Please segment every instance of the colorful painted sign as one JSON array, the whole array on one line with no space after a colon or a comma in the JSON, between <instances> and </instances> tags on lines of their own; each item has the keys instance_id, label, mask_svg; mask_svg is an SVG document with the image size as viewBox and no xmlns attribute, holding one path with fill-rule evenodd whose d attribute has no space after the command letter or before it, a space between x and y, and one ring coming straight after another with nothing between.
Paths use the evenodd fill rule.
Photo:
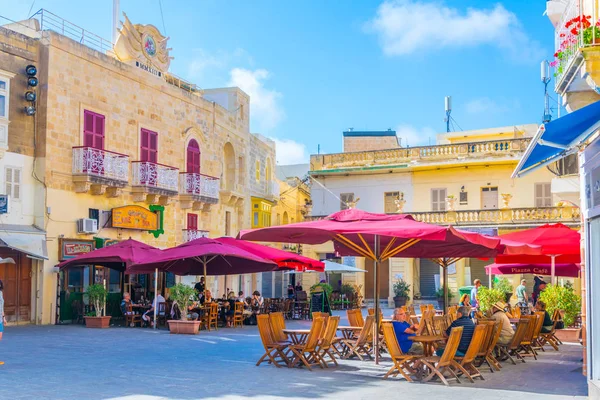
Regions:
<instances>
[{"instance_id":1,"label":"colorful painted sign","mask_svg":"<svg viewBox=\"0 0 600 400\"><path fill-rule=\"evenodd\" d=\"M158 229L158 216L156 213L137 205L131 205L112 209L112 227L115 228L131 229L153 231Z\"/></svg>"},{"instance_id":2,"label":"colorful painted sign","mask_svg":"<svg viewBox=\"0 0 600 400\"><path fill-rule=\"evenodd\" d=\"M59 240L60 256L60 261L64 260L71 259L94 250L94 240L62 239Z\"/></svg>"}]
</instances>

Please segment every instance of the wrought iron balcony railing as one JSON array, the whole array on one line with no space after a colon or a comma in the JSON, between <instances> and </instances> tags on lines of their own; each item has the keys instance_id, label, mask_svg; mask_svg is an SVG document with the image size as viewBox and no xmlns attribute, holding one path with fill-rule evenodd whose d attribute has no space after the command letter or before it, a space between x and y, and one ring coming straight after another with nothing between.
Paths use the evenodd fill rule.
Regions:
<instances>
[{"instance_id":1,"label":"wrought iron balcony railing","mask_svg":"<svg viewBox=\"0 0 600 400\"><path fill-rule=\"evenodd\" d=\"M129 156L122 154L105 150L98 149L90 147L73 147L73 160L72 169L73 175L95 177L108 181L114 181L121 184L127 184L129 179Z\"/></svg>"},{"instance_id":2,"label":"wrought iron balcony railing","mask_svg":"<svg viewBox=\"0 0 600 400\"><path fill-rule=\"evenodd\" d=\"M183 238L184 242L188 242L202 237L208 237L209 232L204 230L192 229L183 229Z\"/></svg>"},{"instance_id":3,"label":"wrought iron balcony railing","mask_svg":"<svg viewBox=\"0 0 600 400\"><path fill-rule=\"evenodd\" d=\"M178 190L178 178L179 172L178 168L151 162L143 161L134 161L132 164L132 186L154 188L176 193Z\"/></svg>"},{"instance_id":4,"label":"wrought iron balcony railing","mask_svg":"<svg viewBox=\"0 0 600 400\"><path fill-rule=\"evenodd\" d=\"M208 203L217 203L219 199L219 191L220 179L218 178L198 173L189 173L185 172L180 174L180 194L195 196L199 197L201 201Z\"/></svg>"}]
</instances>

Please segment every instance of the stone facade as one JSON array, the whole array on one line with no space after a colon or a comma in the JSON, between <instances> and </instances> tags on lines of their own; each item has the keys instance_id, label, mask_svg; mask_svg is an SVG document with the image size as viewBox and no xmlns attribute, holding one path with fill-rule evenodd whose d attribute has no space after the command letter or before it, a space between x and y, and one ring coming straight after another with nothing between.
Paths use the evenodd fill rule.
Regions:
<instances>
[{"instance_id":1,"label":"stone facade","mask_svg":"<svg viewBox=\"0 0 600 400\"><path fill-rule=\"evenodd\" d=\"M354 152L378 150L400 148L399 140L393 131L386 131L379 134L375 133L367 132L362 137L360 132L350 132L344 132L343 143L343 152Z\"/></svg>"},{"instance_id":2,"label":"stone facade","mask_svg":"<svg viewBox=\"0 0 600 400\"><path fill-rule=\"evenodd\" d=\"M133 238L163 249L183 243L188 213L198 214L198 230L208 231L210 236L236 235L239 230L250 227L250 193L266 196L265 169L270 161L273 172L275 156L274 143L249 132L250 97L238 88L211 89L206 91L175 86L163 77L159 77L51 31L44 31L42 40L27 37L2 29L0 37L0 66L22 71L27 63L37 64L40 82L37 106L36 171L46 190L39 190L37 223L47 231L49 261L45 262L39 278L41 302L38 313L38 323L54 323L55 315L51 305L56 305L57 274L54 266L60 261L59 242L60 238L89 239L96 237L121 240ZM197 140L200 148L200 173L220 180L215 202L184 197L179 187L170 192L132 186L132 177L135 162L141 159L141 132L142 128L158 133L157 163L177 169L181 173L186 172L186 149L191 139ZM74 147L84 146L84 111L90 111L104 116L104 150L128 157L129 174L125 177L126 184L116 185L74 175ZM151 233L135 230L115 229L102 225L95 234L78 234L76 224L77 219L90 217L90 210L109 211L115 207L136 204L146 207L159 203L164 205L164 233L156 238ZM10 146L33 156L33 119L20 112L11 120L11 131L22 133L11 135ZM213 290L236 289L239 281L235 276L223 283L211 278L208 283ZM24 88L18 81L11 92L11 107L22 108ZM262 184L256 181L253 168L254 160L260 160Z\"/></svg>"}]
</instances>

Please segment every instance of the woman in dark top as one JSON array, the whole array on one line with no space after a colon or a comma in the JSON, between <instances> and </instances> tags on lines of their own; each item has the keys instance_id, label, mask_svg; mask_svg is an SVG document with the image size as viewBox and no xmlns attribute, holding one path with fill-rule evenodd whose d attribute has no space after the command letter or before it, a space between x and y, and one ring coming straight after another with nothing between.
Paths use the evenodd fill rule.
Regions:
<instances>
[{"instance_id":1,"label":"woman in dark top","mask_svg":"<svg viewBox=\"0 0 600 400\"><path fill-rule=\"evenodd\" d=\"M543 301L539 300L538 300L536 304L536 310L541 312L542 310L544 313L544 319L541 331L543 333L547 333L551 332L553 327L554 323L546 310L546 305Z\"/></svg>"},{"instance_id":2,"label":"woman in dark top","mask_svg":"<svg viewBox=\"0 0 600 400\"><path fill-rule=\"evenodd\" d=\"M227 300L222 302L221 315L221 319L229 328L229 324L227 320L229 316L230 317L233 316L235 312L235 304L236 300L235 293L236 292L230 291L227 297Z\"/></svg>"}]
</instances>

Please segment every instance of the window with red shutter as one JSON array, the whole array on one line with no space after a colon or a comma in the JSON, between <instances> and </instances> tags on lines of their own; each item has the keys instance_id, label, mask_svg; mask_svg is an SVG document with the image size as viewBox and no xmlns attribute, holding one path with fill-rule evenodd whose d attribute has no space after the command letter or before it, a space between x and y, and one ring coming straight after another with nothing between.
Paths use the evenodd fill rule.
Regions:
<instances>
[{"instance_id":1,"label":"window with red shutter","mask_svg":"<svg viewBox=\"0 0 600 400\"><path fill-rule=\"evenodd\" d=\"M187 213L187 229L190 230L197 230L198 228L198 215L196 214Z\"/></svg>"},{"instance_id":2,"label":"window with red shutter","mask_svg":"<svg viewBox=\"0 0 600 400\"><path fill-rule=\"evenodd\" d=\"M98 114L84 109L84 146L104 150L104 137L105 119L104 115Z\"/></svg>"},{"instance_id":3,"label":"window with red shutter","mask_svg":"<svg viewBox=\"0 0 600 400\"><path fill-rule=\"evenodd\" d=\"M187 150L187 165L186 172L191 173L200 173L200 149L197 141L193 139L188 143Z\"/></svg>"},{"instance_id":4,"label":"window with red shutter","mask_svg":"<svg viewBox=\"0 0 600 400\"><path fill-rule=\"evenodd\" d=\"M140 161L157 163L158 143L158 133L145 129L141 129Z\"/></svg>"}]
</instances>

